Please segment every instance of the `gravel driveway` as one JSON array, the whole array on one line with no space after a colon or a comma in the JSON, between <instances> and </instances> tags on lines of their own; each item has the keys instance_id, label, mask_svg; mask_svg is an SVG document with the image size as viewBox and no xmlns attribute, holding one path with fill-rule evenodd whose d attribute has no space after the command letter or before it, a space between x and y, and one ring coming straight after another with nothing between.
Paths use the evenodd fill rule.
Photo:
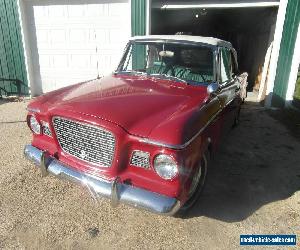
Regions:
<instances>
[{"instance_id":1,"label":"gravel driveway","mask_svg":"<svg viewBox=\"0 0 300 250\"><path fill-rule=\"evenodd\" d=\"M0 102L0 241L0 248L9 249L181 249L228 249L239 248L239 234L261 233L280 234L297 234L300 242L300 141L283 125L272 117L262 108L256 105L247 104L243 106L240 125L231 131L230 135L226 137L218 153L210 166L207 185L202 197L185 219L165 217L138 210L122 205L114 209L110 207L110 202L104 199L97 202L92 199L86 189L51 177L42 178L38 170L23 157L23 146L30 142L30 132L25 123L26 103L20 102Z\"/></svg>"}]
</instances>

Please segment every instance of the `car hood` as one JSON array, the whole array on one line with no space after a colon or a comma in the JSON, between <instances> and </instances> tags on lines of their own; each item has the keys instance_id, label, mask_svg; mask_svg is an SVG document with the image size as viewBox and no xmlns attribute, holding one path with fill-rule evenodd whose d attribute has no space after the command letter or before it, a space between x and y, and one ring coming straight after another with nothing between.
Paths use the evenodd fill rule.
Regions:
<instances>
[{"instance_id":1,"label":"car hood","mask_svg":"<svg viewBox=\"0 0 300 250\"><path fill-rule=\"evenodd\" d=\"M66 110L83 114L91 115L111 122L120 126L131 134L146 137L150 134L152 130L166 120L171 119L174 114L178 114L181 109L195 108L195 103L199 105L207 98L206 86L193 86L180 82L170 81L170 80L144 76L124 75L111 75L106 77L78 84L54 91L39 97L31 104L31 108L39 108L41 111L55 113L55 109Z\"/></svg>"}]
</instances>

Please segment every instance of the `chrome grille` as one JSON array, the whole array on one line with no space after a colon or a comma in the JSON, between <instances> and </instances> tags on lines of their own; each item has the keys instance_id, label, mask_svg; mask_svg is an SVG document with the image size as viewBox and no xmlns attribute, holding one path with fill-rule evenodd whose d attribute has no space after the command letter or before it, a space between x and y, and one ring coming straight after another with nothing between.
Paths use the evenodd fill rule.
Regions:
<instances>
[{"instance_id":1,"label":"chrome grille","mask_svg":"<svg viewBox=\"0 0 300 250\"><path fill-rule=\"evenodd\" d=\"M43 134L47 136L52 137L52 134L48 123L43 121L41 121L42 125L42 130Z\"/></svg>"},{"instance_id":2,"label":"chrome grille","mask_svg":"<svg viewBox=\"0 0 300 250\"><path fill-rule=\"evenodd\" d=\"M62 150L69 154L87 162L98 165L104 167L110 167L112 163L114 155L115 145L115 139L114 135L110 132L100 127L95 126L75 121L60 117L53 117L53 123L54 129L59 143Z\"/></svg>"},{"instance_id":3,"label":"chrome grille","mask_svg":"<svg viewBox=\"0 0 300 250\"><path fill-rule=\"evenodd\" d=\"M145 168L149 168L150 166L150 154L147 152L135 150L136 151L133 151L130 163L133 166Z\"/></svg>"}]
</instances>

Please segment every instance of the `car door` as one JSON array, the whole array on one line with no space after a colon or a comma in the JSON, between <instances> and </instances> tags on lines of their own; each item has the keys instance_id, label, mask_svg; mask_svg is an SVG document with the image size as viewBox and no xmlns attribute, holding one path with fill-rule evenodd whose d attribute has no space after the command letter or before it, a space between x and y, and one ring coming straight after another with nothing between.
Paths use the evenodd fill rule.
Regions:
<instances>
[{"instance_id":1,"label":"car door","mask_svg":"<svg viewBox=\"0 0 300 250\"><path fill-rule=\"evenodd\" d=\"M219 47L219 74L220 90L218 96L222 110L221 114L222 124L223 122L222 128L223 132L227 132L231 128L233 124L238 111L239 103L237 99L238 94L239 90L239 82L237 76L237 67L233 51L229 48L223 47Z\"/></svg>"}]
</instances>

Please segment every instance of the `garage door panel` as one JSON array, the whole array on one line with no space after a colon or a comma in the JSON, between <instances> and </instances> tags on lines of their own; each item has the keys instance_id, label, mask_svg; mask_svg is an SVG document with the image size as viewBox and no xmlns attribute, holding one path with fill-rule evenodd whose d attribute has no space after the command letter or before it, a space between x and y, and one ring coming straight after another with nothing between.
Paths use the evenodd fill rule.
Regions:
<instances>
[{"instance_id":1,"label":"garage door panel","mask_svg":"<svg viewBox=\"0 0 300 250\"><path fill-rule=\"evenodd\" d=\"M98 63L99 75L104 75L113 71L117 66L127 41L130 36L130 11L128 3L106 3L103 4L62 5L33 6L34 14L39 62L43 92L47 92L64 86L88 79L95 78L98 74L97 65Z\"/></svg>"}]
</instances>

